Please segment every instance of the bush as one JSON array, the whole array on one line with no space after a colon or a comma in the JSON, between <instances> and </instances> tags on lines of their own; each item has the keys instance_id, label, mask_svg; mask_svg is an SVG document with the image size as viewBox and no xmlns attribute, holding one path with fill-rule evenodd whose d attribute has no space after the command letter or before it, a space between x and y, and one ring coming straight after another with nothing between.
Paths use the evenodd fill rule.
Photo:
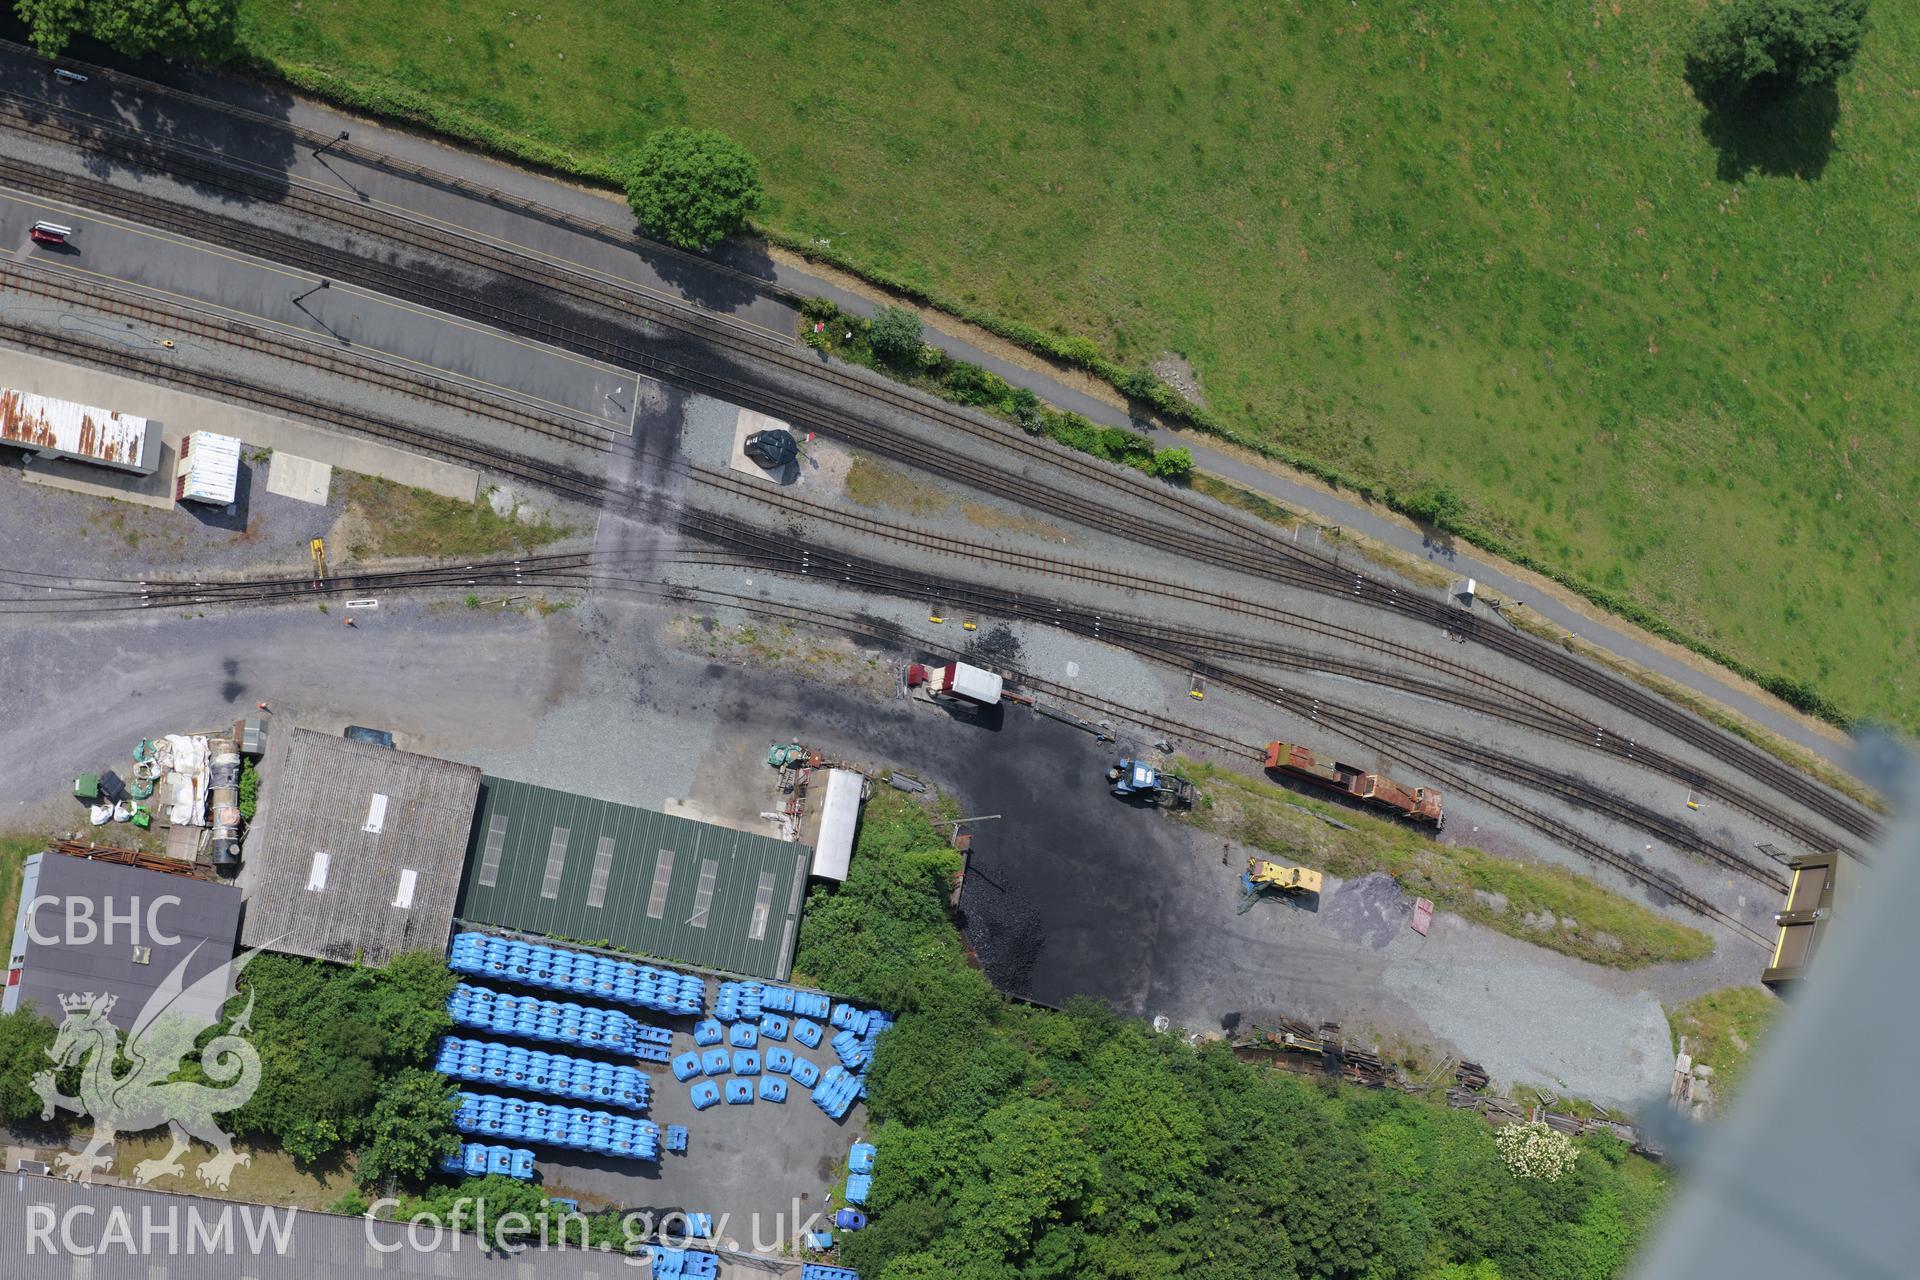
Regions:
<instances>
[{"instance_id":1,"label":"bush","mask_svg":"<svg viewBox=\"0 0 1920 1280\"><path fill-rule=\"evenodd\" d=\"M1158 379L1151 371L1144 369L1137 369L1126 372L1116 379L1114 384L1124 397L1134 401L1153 402L1160 385Z\"/></svg>"},{"instance_id":2,"label":"bush","mask_svg":"<svg viewBox=\"0 0 1920 1280\"><path fill-rule=\"evenodd\" d=\"M238 807L241 817L248 822L252 821L256 813L259 782L259 776L252 760L248 760L244 763L238 784Z\"/></svg>"},{"instance_id":3,"label":"bush","mask_svg":"<svg viewBox=\"0 0 1920 1280\"><path fill-rule=\"evenodd\" d=\"M957 402L968 405L999 405L1007 398L1010 388L1004 380L982 367L957 360L947 372L944 383L948 396Z\"/></svg>"},{"instance_id":4,"label":"bush","mask_svg":"<svg viewBox=\"0 0 1920 1280\"><path fill-rule=\"evenodd\" d=\"M1867 0L1736 0L1707 11L1694 27L1685 56L1685 76L1703 102L1718 103L1744 98L1771 99L1832 82L1852 66L1868 29Z\"/></svg>"},{"instance_id":5,"label":"bush","mask_svg":"<svg viewBox=\"0 0 1920 1280\"><path fill-rule=\"evenodd\" d=\"M636 157L627 187L629 203L642 228L679 248L698 250L707 248L742 228L764 198L755 160L747 151L717 131L670 127L651 136Z\"/></svg>"},{"instance_id":6,"label":"bush","mask_svg":"<svg viewBox=\"0 0 1920 1280\"><path fill-rule=\"evenodd\" d=\"M12 1013L0 1014L0 1124L15 1125L40 1120L43 1106L42 1100L32 1087L33 1076L53 1065L45 1053L56 1040L56 1026L48 1019L30 1009L22 1009Z\"/></svg>"},{"instance_id":7,"label":"bush","mask_svg":"<svg viewBox=\"0 0 1920 1280\"><path fill-rule=\"evenodd\" d=\"M1405 514L1446 531L1457 531L1466 514L1466 504L1450 487L1443 485L1432 485L1396 503Z\"/></svg>"},{"instance_id":8,"label":"bush","mask_svg":"<svg viewBox=\"0 0 1920 1280\"><path fill-rule=\"evenodd\" d=\"M1501 1156L1516 1177L1555 1182L1574 1166L1579 1154L1571 1138L1553 1129L1542 1120L1502 1126L1496 1133L1495 1144Z\"/></svg>"},{"instance_id":9,"label":"bush","mask_svg":"<svg viewBox=\"0 0 1920 1280\"><path fill-rule=\"evenodd\" d=\"M913 359L919 351L922 341L922 324L918 314L907 308L888 305L879 308L870 324L867 343L875 355L890 362L903 363Z\"/></svg>"},{"instance_id":10,"label":"bush","mask_svg":"<svg viewBox=\"0 0 1920 1280\"><path fill-rule=\"evenodd\" d=\"M1028 387L1011 387L1007 401L1008 407L1018 424L1029 431L1037 430L1041 424L1042 408L1038 395Z\"/></svg>"},{"instance_id":11,"label":"bush","mask_svg":"<svg viewBox=\"0 0 1920 1280\"><path fill-rule=\"evenodd\" d=\"M1146 469L1151 475L1172 480L1185 480L1191 475L1193 463L1190 451L1182 446L1156 451Z\"/></svg>"}]
</instances>

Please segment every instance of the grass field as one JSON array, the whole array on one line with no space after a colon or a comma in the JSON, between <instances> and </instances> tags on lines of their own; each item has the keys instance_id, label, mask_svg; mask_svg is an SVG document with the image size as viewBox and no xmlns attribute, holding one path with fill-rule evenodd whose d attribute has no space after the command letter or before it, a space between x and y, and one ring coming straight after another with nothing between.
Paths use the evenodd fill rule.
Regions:
<instances>
[{"instance_id":1,"label":"grass field","mask_svg":"<svg viewBox=\"0 0 1920 1280\"><path fill-rule=\"evenodd\" d=\"M1920 409L1908 344L1917 306L1909 265L1920 253L1920 188L1906 159L1920 140L1920 7L1880 3L1864 57L1838 94L1757 123L1705 118L1680 81L1677 44L1696 2L1410 6L1389 0L1037 5L617 5L608 0L438 1L399 12L390 0L241 0L244 47L298 82L603 174L651 128L688 121L727 129L760 155L771 195L766 226L966 310L1086 337L1130 365L1180 351L1225 423L1402 495L1442 485L1465 502L1465 523L1759 666L1812 682L1848 710L1920 727L1919 446L1910 424Z\"/></svg>"}]
</instances>

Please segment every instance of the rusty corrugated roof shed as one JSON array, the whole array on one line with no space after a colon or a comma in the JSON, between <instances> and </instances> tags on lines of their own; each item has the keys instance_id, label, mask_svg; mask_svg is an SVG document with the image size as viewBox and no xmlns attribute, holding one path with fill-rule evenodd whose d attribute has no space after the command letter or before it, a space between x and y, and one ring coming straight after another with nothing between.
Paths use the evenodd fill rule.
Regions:
<instances>
[{"instance_id":1,"label":"rusty corrugated roof shed","mask_svg":"<svg viewBox=\"0 0 1920 1280\"><path fill-rule=\"evenodd\" d=\"M51 454L143 473L152 472L157 453L158 425L147 418L12 389L0 388L0 442Z\"/></svg>"}]
</instances>

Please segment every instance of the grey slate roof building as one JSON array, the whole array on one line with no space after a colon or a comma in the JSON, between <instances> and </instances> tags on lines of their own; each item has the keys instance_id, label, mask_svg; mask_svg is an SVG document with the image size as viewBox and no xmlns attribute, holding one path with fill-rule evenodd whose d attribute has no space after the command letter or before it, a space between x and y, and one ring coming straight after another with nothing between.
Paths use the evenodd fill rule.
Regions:
<instances>
[{"instance_id":1,"label":"grey slate roof building","mask_svg":"<svg viewBox=\"0 0 1920 1280\"><path fill-rule=\"evenodd\" d=\"M245 847L239 881L246 898L242 942L290 954L379 967L408 950L445 948L482 775L472 767L305 730L272 735L261 772L260 806Z\"/></svg>"},{"instance_id":2,"label":"grey slate roof building","mask_svg":"<svg viewBox=\"0 0 1920 1280\"><path fill-rule=\"evenodd\" d=\"M7 983L0 1011L32 1006L57 1022L62 1020L61 996L90 993L115 997L109 1020L127 1031L149 998L180 965L184 989L231 959L239 926L242 896L230 885L52 852L32 855L24 864L20 907L12 926ZM211 997L196 1011L211 1020L218 1012L218 999Z\"/></svg>"}]
</instances>

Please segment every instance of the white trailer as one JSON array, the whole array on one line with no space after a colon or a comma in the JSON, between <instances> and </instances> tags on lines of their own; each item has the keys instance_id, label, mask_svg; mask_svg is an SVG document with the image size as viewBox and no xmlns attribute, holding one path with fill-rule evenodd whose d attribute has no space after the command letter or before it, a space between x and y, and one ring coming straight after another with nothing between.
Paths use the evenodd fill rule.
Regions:
<instances>
[{"instance_id":1,"label":"white trailer","mask_svg":"<svg viewBox=\"0 0 1920 1280\"><path fill-rule=\"evenodd\" d=\"M937 671L935 686L936 693L983 705L995 705L1001 700L1003 684L1002 676L967 664L955 662Z\"/></svg>"}]
</instances>

